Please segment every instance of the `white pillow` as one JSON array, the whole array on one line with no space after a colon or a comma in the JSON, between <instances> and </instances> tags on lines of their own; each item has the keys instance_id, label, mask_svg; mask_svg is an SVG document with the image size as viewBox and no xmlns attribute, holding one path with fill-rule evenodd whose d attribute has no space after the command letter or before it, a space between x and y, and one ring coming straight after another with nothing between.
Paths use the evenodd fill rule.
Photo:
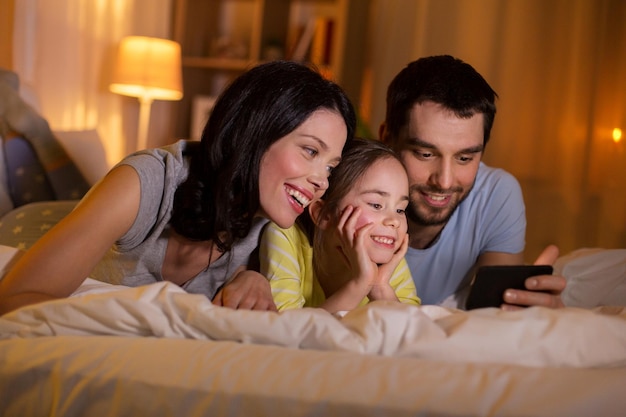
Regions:
<instances>
[{"instance_id":1,"label":"white pillow","mask_svg":"<svg viewBox=\"0 0 626 417\"><path fill-rule=\"evenodd\" d=\"M0 281L8 271L18 259L22 256L24 252L19 249L3 245L0 245Z\"/></svg>"},{"instance_id":2,"label":"white pillow","mask_svg":"<svg viewBox=\"0 0 626 417\"><path fill-rule=\"evenodd\" d=\"M90 130L60 131L54 130L54 134L89 184L93 185L107 173L110 168L107 161L105 150L97 130L92 129Z\"/></svg>"},{"instance_id":3,"label":"white pillow","mask_svg":"<svg viewBox=\"0 0 626 417\"><path fill-rule=\"evenodd\" d=\"M598 306L626 306L626 249L581 248L558 259L554 265L555 273L564 276L567 280L566 290L562 293L562 300L567 307L577 307L590 308Z\"/></svg>"}]
</instances>

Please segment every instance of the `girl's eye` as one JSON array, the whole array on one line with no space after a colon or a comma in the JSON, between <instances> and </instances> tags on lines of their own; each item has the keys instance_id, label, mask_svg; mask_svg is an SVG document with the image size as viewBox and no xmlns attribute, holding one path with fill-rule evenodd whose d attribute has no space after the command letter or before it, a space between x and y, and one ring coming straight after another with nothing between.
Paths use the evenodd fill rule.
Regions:
<instances>
[{"instance_id":1,"label":"girl's eye","mask_svg":"<svg viewBox=\"0 0 626 417\"><path fill-rule=\"evenodd\" d=\"M370 206L376 210L378 210L382 209L382 205L377 203L369 203Z\"/></svg>"},{"instance_id":2,"label":"girl's eye","mask_svg":"<svg viewBox=\"0 0 626 417\"><path fill-rule=\"evenodd\" d=\"M398 209L397 212L399 214L405 215L406 213L406 209Z\"/></svg>"}]
</instances>

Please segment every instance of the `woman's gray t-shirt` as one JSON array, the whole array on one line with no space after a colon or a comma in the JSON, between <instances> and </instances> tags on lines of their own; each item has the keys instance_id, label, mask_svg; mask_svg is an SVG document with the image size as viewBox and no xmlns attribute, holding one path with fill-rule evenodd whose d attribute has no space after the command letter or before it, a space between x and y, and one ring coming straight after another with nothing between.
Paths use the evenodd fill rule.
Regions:
<instances>
[{"instance_id":1,"label":"woman's gray t-shirt","mask_svg":"<svg viewBox=\"0 0 626 417\"><path fill-rule=\"evenodd\" d=\"M162 267L171 230L169 225L175 192L178 185L187 178L189 167L189 158L183 154L189 142L182 140L174 144L161 148L140 151L125 158L118 165L127 165L133 167L139 175L141 188L140 205L137 217L128 232L118 240L92 272L91 276L96 279L114 284L137 286L163 281ZM237 241L229 252L225 253L203 271L182 286L187 292L203 294L212 299L221 286L229 279L238 267L245 266L250 269L257 269L258 261L257 249L261 230L268 220L259 217L255 219L249 234L244 239Z\"/></svg>"}]
</instances>

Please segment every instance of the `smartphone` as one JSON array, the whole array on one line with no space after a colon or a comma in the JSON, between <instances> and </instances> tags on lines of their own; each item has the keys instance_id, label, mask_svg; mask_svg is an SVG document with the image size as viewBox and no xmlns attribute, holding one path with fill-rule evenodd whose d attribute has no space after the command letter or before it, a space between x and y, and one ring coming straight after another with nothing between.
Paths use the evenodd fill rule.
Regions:
<instances>
[{"instance_id":1,"label":"smartphone","mask_svg":"<svg viewBox=\"0 0 626 417\"><path fill-rule=\"evenodd\" d=\"M499 307L504 303L503 296L506 289L526 289L524 284L526 279L532 276L541 275L551 275L553 271L552 265L498 265L496 266L483 266L478 269L475 279L470 291L466 304L466 310L488 307Z\"/></svg>"}]
</instances>

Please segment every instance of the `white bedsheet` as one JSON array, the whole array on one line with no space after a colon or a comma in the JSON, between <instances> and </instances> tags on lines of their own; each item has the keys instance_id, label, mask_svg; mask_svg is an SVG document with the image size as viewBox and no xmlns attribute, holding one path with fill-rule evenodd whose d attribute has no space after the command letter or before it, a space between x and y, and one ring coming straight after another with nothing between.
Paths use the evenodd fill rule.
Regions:
<instances>
[{"instance_id":1,"label":"white bedsheet","mask_svg":"<svg viewBox=\"0 0 626 417\"><path fill-rule=\"evenodd\" d=\"M331 315L321 309L300 309L280 313L237 310L214 306L206 297L187 293L172 283L164 282L135 288L117 287L88 279L73 297L25 307L0 317L0 338L79 335L150 336L154 337L222 340L258 344L267 344L302 349L331 350L391 356L413 357L452 362L497 363L531 366L584 367L613 367L626 365L626 308L585 309L571 308L556 310L535 307L515 312L506 312L495 308L475 310L468 312L433 306L414 307L395 303L376 302L355 310L340 318Z\"/></svg>"},{"instance_id":2,"label":"white bedsheet","mask_svg":"<svg viewBox=\"0 0 626 417\"><path fill-rule=\"evenodd\" d=\"M407 357L403 358L356 354L345 352L292 349L273 346L185 339L101 336L57 336L0 340L0 416L52 416L178 417L187 416L236 417L347 417L407 417L414 416L453 417L515 416L524 417L623 417L626 409L626 368L543 368L477 363L451 363Z\"/></svg>"},{"instance_id":3,"label":"white bedsheet","mask_svg":"<svg viewBox=\"0 0 626 417\"><path fill-rule=\"evenodd\" d=\"M204 296L187 294L171 283L162 283L136 288L117 287L87 279L71 298L29 306L0 317L0 416L52 415L73 416L95 415L171 417L198 415L223 416L338 416L523 416L552 417L623 416L626 409L626 313L623 307L589 309L567 308L560 311L534 308L512 313L489 309L466 312L434 306L414 307L376 302L338 318L316 308L279 313L239 311L213 306ZM0 267L12 258L0 246Z\"/></svg>"}]
</instances>

